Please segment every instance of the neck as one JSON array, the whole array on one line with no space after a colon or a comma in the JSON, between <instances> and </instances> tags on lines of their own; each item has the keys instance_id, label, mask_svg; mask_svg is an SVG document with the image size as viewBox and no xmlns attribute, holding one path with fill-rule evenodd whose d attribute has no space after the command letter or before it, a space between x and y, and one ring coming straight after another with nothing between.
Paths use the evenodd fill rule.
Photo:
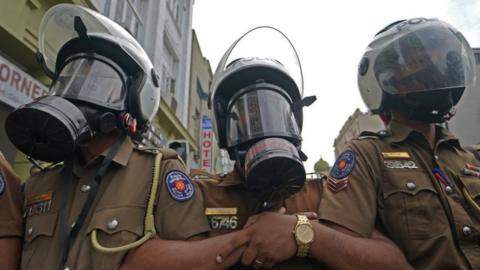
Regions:
<instances>
[{"instance_id":1,"label":"neck","mask_svg":"<svg viewBox=\"0 0 480 270\"><path fill-rule=\"evenodd\" d=\"M392 112L392 118L401 123L405 125L422 134L426 139L431 147L433 148L435 143L436 133L435 124L431 123L425 123L411 120L406 118L402 115L396 112Z\"/></svg>"},{"instance_id":2,"label":"neck","mask_svg":"<svg viewBox=\"0 0 480 270\"><path fill-rule=\"evenodd\" d=\"M84 163L87 164L113 145L115 142L119 134L118 129L108 134L97 134L88 142L84 145L80 147L80 148Z\"/></svg>"}]
</instances>

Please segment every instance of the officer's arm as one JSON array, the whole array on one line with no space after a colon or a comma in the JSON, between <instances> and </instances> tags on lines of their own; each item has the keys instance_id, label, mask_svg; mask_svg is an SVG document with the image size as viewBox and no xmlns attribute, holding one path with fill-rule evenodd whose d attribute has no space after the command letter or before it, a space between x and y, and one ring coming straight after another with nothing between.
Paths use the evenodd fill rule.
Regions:
<instances>
[{"instance_id":1,"label":"officer's arm","mask_svg":"<svg viewBox=\"0 0 480 270\"><path fill-rule=\"evenodd\" d=\"M215 262L216 255L218 254L219 248L229 242L237 233L231 233L224 235L211 238L198 240L199 237L191 239L196 241L177 241L158 239L150 240L138 248L130 252L120 270L128 270L157 269L182 270L187 269L210 270L216 270L225 269L237 263L245 247L241 247L233 251L226 261L220 265Z\"/></svg>"},{"instance_id":2,"label":"officer's arm","mask_svg":"<svg viewBox=\"0 0 480 270\"><path fill-rule=\"evenodd\" d=\"M336 269L413 269L408 263L405 257L399 248L390 240L378 231L374 230L370 238L363 238L358 234L334 223L326 222L324 224L318 223L314 223L315 241L311 244L310 251L310 256L324 263L331 268Z\"/></svg>"},{"instance_id":3,"label":"officer's arm","mask_svg":"<svg viewBox=\"0 0 480 270\"><path fill-rule=\"evenodd\" d=\"M0 269L11 270L20 268L19 266L21 247L21 239L16 237L12 237L10 238L0 238Z\"/></svg>"}]
</instances>

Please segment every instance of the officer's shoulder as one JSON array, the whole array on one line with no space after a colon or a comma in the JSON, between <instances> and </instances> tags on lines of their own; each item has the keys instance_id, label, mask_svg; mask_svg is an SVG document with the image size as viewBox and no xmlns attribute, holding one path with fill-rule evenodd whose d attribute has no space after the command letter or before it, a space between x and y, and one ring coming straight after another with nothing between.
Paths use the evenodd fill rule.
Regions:
<instances>
[{"instance_id":1,"label":"officer's shoulder","mask_svg":"<svg viewBox=\"0 0 480 270\"><path fill-rule=\"evenodd\" d=\"M211 184L217 184L221 182L221 176L213 174L201 169L191 169L189 173L192 179L201 182L203 182Z\"/></svg>"},{"instance_id":2,"label":"officer's shoulder","mask_svg":"<svg viewBox=\"0 0 480 270\"><path fill-rule=\"evenodd\" d=\"M391 132L387 130L381 130L379 131L374 132L372 131L362 131L359 136L355 139L353 140L381 140L391 135Z\"/></svg>"},{"instance_id":3,"label":"officer's shoulder","mask_svg":"<svg viewBox=\"0 0 480 270\"><path fill-rule=\"evenodd\" d=\"M313 182L318 181L316 182L321 182L327 179L327 174L320 172L314 172L316 173L311 173L307 174L306 181L309 182Z\"/></svg>"},{"instance_id":4,"label":"officer's shoulder","mask_svg":"<svg viewBox=\"0 0 480 270\"><path fill-rule=\"evenodd\" d=\"M172 159L177 159L178 155L176 151L172 149L162 148L154 146L148 145L143 144L133 143L134 149L140 152L144 153L148 153L153 155L162 154L162 158L163 160Z\"/></svg>"}]
</instances>

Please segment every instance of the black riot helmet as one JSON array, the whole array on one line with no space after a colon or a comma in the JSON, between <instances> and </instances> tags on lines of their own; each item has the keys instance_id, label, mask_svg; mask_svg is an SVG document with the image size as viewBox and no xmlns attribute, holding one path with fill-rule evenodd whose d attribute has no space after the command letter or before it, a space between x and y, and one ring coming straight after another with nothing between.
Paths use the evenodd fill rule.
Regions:
<instances>
[{"instance_id":1,"label":"black riot helmet","mask_svg":"<svg viewBox=\"0 0 480 270\"><path fill-rule=\"evenodd\" d=\"M303 94L303 75L296 51L284 34L275 28L265 26L252 29L243 35L232 44L218 64L213 80L209 100L209 106L213 111L215 119L214 128L220 148L228 150L232 158L235 154L232 149L248 142L254 141L260 138L275 136L286 138L298 146L301 144L301 134L303 119L302 109L305 102L302 98ZM269 44L276 44L271 39L277 40L284 39L278 43L276 48L271 47L263 50L252 46L260 40L269 40ZM278 51L287 51L287 54L279 54Z\"/></svg>"},{"instance_id":2,"label":"black riot helmet","mask_svg":"<svg viewBox=\"0 0 480 270\"><path fill-rule=\"evenodd\" d=\"M475 66L473 53L468 43L462 34L450 25L437 19L414 18L393 23L381 30L367 48L360 62L358 73L358 84L363 99L369 109L374 113L380 113L395 110L410 119L428 123L439 123L449 119L454 113L454 107L460 99L466 87L473 85L475 79L474 70Z\"/></svg>"},{"instance_id":3,"label":"black riot helmet","mask_svg":"<svg viewBox=\"0 0 480 270\"><path fill-rule=\"evenodd\" d=\"M144 50L128 32L112 20L92 10L72 4L60 4L53 7L46 12L40 26L38 61L44 70L53 81L49 95L35 100L18 108L7 117L6 130L10 139L22 152L36 159L54 162L64 160L78 145L87 141L96 133L108 133L117 128L133 135L137 132L137 127L142 131L147 129L158 109L160 100L160 94L157 75L150 60Z\"/></svg>"},{"instance_id":4,"label":"black riot helmet","mask_svg":"<svg viewBox=\"0 0 480 270\"><path fill-rule=\"evenodd\" d=\"M209 101L209 106L214 112L214 125L219 147L228 151L231 159L237 161L237 165L245 175L245 186L263 202L277 202L289 197L303 186L305 179L305 172L302 162L306 157L301 151L301 133L303 117L302 113L303 107L311 104L316 99L312 97L303 99L303 76L297 53L290 41L282 32L272 27L263 26L252 29L235 41L226 52L219 63L213 78Z\"/></svg>"}]
</instances>

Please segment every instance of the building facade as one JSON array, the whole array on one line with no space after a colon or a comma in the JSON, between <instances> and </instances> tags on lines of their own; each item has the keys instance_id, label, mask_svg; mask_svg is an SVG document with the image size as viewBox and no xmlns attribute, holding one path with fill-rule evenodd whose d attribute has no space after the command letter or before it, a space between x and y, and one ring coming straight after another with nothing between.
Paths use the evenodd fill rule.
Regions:
<instances>
[{"instance_id":1,"label":"building facade","mask_svg":"<svg viewBox=\"0 0 480 270\"><path fill-rule=\"evenodd\" d=\"M335 156L337 156L345 150L345 146L350 140L359 136L361 132L366 131L370 131L374 132L386 129L381 119L377 115L373 115L366 113L362 112L357 108L351 116L347 120L341 129L337 137L335 138L333 146L334 146Z\"/></svg>"},{"instance_id":2,"label":"building facade","mask_svg":"<svg viewBox=\"0 0 480 270\"><path fill-rule=\"evenodd\" d=\"M192 30L191 74L190 75L189 108L188 129L191 133L194 139L199 145L198 151L192 151L191 160L191 168L203 169L212 173L225 173L233 170L233 163L230 159L227 152L218 148L217 144L211 124L213 120L213 111L208 108L208 100L210 88L212 80L212 72L210 62L203 56L196 33Z\"/></svg>"}]
</instances>

